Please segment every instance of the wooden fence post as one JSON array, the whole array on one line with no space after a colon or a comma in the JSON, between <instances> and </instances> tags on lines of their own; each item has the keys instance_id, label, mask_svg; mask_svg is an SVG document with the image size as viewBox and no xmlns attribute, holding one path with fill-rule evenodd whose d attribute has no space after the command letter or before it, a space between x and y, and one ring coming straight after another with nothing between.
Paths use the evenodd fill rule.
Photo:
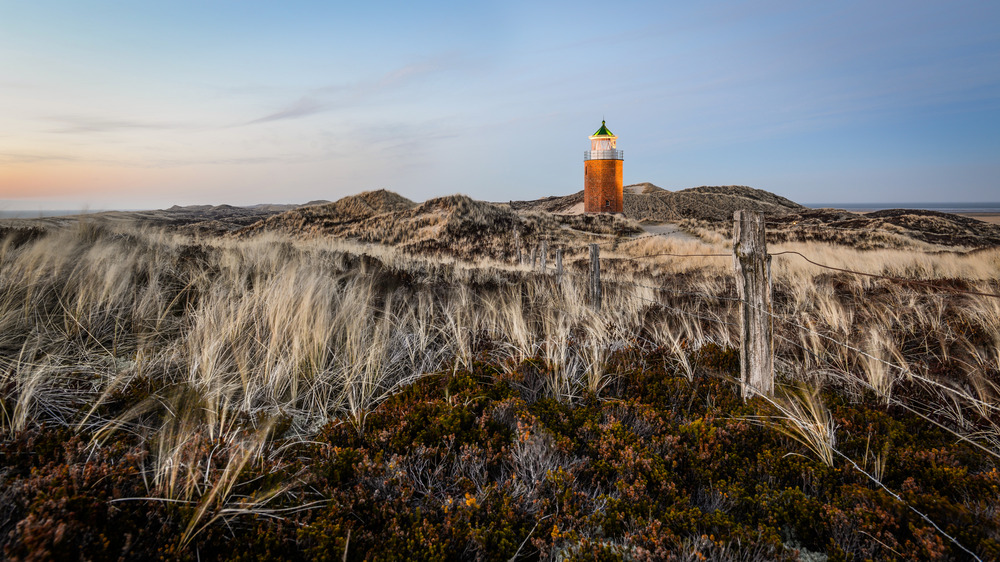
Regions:
<instances>
[{"instance_id":1,"label":"wooden fence post","mask_svg":"<svg viewBox=\"0 0 1000 562\"><path fill-rule=\"evenodd\" d=\"M530 254L530 266L531 270L534 270L536 266L537 252L538 248L537 244L532 247Z\"/></svg>"},{"instance_id":2,"label":"wooden fence post","mask_svg":"<svg viewBox=\"0 0 1000 562\"><path fill-rule=\"evenodd\" d=\"M562 256L562 247L557 248L555 256L556 264L556 279L557 285L561 286L562 282L563 271Z\"/></svg>"},{"instance_id":3,"label":"wooden fence post","mask_svg":"<svg viewBox=\"0 0 1000 562\"><path fill-rule=\"evenodd\" d=\"M602 297L601 293L600 272L600 267L599 244L590 244L590 259L591 263L590 284L590 289L591 305L597 312L601 312Z\"/></svg>"},{"instance_id":4,"label":"wooden fence post","mask_svg":"<svg viewBox=\"0 0 1000 562\"><path fill-rule=\"evenodd\" d=\"M521 241L519 231L515 229L514 232L514 241L516 253L516 265L522 265L523 261Z\"/></svg>"},{"instance_id":5,"label":"wooden fence post","mask_svg":"<svg viewBox=\"0 0 1000 562\"><path fill-rule=\"evenodd\" d=\"M540 271L542 274L546 273L547 265L547 253L548 249L546 240L541 243L540 258Z\"/></svg>"},{"instance_id":6,"label":"wooden fence post","mask_svg":"<svg viewBox=\"0 0 1000 562\"><path fill-rule=\"evenodd\" d=\"M770 260L766 247L764 219L761 213L742 210L734 213L733 251L738 296L741 300L740 311L740 332L741 338L740 359L742 394L745 400L756 392L768 396L773 395L774 385L773 351L771 305Z\"/></svg>"}]
</instances>

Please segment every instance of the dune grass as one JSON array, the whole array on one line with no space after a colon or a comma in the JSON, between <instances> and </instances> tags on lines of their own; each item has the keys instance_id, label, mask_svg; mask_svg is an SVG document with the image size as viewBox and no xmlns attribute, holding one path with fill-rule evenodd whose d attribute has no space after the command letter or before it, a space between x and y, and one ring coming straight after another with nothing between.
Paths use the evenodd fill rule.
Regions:
<instances>
[{"instance_id":1,"label":"dune grass","mask_svg":"<svg viewBox=\"0 0 1000 562\"><path fill-rule=\"evenodd\" d=\"M102 458L130 442L131 477L114 502L154 502L182 506L176 541L163 556L188 555L242 517L283 519L324 502L310 494L305 448L335 432L339 442L372 443L404 428L387 427L381 408L429 377L484 375L472 386L409 404L445 404L459 413L487 402L492 410L475 413L483 434L493 435L486 418L514 427L500 456L512 455L513 473L474 473L478 453L451 449L442 458L464 457L463 477L478 483L463 500L466 509L486 500L487 483L513 477L508 494L519 502L536 501L544 488L590 466L541 430L522 427L526 412L550 403L565 416L596 400L598 410L641 398L627 393L652 372L681 380L693 390L664 390L651 380L641 388L672 408L684 407L673 399L689 392L718 416L717 401L748 410L735 417L771 420L790 448L835 470L839 426L850 403L906 413L988 458L977 470L990 470L1000 455L1000 300L829 272L787 256L774 259L777 373L790 389L770 402L739 406L729 397L697 391L713 373L726 374L733 365L725 351L737 342L730 259L646 255L726 253L727 241L707 234L700 243L652 237L603 247L605 299L600 313L588 306L585 248L566 248L563 282L505 258L455 259L454 253L402 251L392 246L321 237L305 239L275 232L252 237L195 237L125 225L110 226L84 220L76 226L29 238L8 236L0 244L0 433L13 445L47 427L76 437L89 457ZM867 272L939 280L943 287L998 292L1000 252L922 253L882 250L863 252L816 241L772 247L799 251L820 262ZM563 537L550 529L534 552L635 552L624 530L603 541L590 536ZM592 517L626 492L573 486ZM671 543L676 552L727 552L736 547L690 536ZM893 473L888 448L871 454L866 446L853 460L879 474ZM628 418L642 439L668 439L643 420ZM995 528L997 514L973 505L979 518ZM505 402L498 389L508 389L524 403ZM887 552L864 542L854 553ZM15 514L11 512L0 530L15 531ZM777 556L770 538L760 557ZM417 462L414 451L397 453L407 462ZM530 510L536 528L545 514Z\"/></svg>"}]
</instances>

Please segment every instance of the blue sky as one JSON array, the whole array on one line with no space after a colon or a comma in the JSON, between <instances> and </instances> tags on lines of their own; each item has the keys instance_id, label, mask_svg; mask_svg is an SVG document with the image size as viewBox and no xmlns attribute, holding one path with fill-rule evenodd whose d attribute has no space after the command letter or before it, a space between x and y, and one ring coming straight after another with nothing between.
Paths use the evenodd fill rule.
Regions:
<instances>
[{"instance_id":1,"label":"blue sky","mask_svg":"<svg viewBox=\"0 0 1000 562\"><path fill-rule=\"evenodd\" d=\"M742 183L804 202L871 202L1000 201L1000 4L989 2L502 2L353 3L287 2L0 2L0 208L156 208L173 204L291 202L336 198L369 189L388 188L416 200L460 192L481 199L502 201L573 193L582 189L582 153L604 117L625 152L625 183L648 181L669 189Z\"/></svg>"}]
</instances>

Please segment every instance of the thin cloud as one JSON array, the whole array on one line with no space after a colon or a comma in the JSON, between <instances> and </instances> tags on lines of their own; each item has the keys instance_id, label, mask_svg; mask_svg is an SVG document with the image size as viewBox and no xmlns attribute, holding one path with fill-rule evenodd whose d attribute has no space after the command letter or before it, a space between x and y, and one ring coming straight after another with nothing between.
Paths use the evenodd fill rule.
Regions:
<instances>
[{"instance_id":1,"label":"thin cloud","mask_svg":"<svg viewBox=\"0 0 1000 562\"><path fill-rule=\"evenodd\" d=\"M176 129L176 125L124 119L108 119L79 116L65 116L50 119L62 123L63 127L49 131L61 134L79 134L113 132L132 130L161 130Z\"/></svg>"},{"instance_id":2,"label":"thin cloud","mask_svg":"<svg viewBox=\"0 0 1000 562\"><path fill-rule=\"evenodd\" d=\"M320 88L305 96L283 109L265 116L250 121L245 124L250 125L283 120L295 119L357 104L379 94L401 88L421 78L456 67L458 63L451 57L439 57L434 59L406 65L384 74L373 80L364 81L349 85L337 85Z\"/></svg>"},{"instance_id":3,"label":"thin cloud","mask_svg":"<svg viewBox=\"0 0 1000 562\"><path fill-rule=\"evenodd\" d=\"M284 164L309 161L309 158L295 154L272 156L257 156L226 158L157 159L151 160L123 160L87 158L67 154L47 153L24 153L10 152L0 154L0 164L7 165L14 164L63 163L76 163L97 164L117 167L141 169L182 167L187 166L220 165L249 165L279 163Z\"/></svg>"},{"instance_id":4,"label":"thin cloud","mask_svg":"<svg viewBox=\"0 0 1000 562\"><path fill-rule=\"evenodd\" d=\"M198 159L162 159L153 161L140 166L144 168L168 168L192 166L214 166L218 165L227 166L236 166L270 164L288 164L306 161L309 159L298 155L288 155L286 156L268 156L232 158Z\"/></svg>"},{"instance_id":5,"label":"thin cloud","mask_svg":"<svg viewBox=\"0 0 1000 562\"><path fill-rule=\"evenodd\" d=\"M7 164L28 164L46 162L76 162L82 160L74 156L54 154L22 153L0 153L0 163Z\"/></svg>"},{"instance_id":6,"label":"thin cloud","mask_svg":"<svg viewBox=\"0 0 1000 562\"><path fill-rule=\"evenodd\" d=\"M327 105L311 97L303 97L288 107L284 109L266 116L256 119L247 123L248 125L290 119L294 119L311 115L324 111L327 107Z\"/></svg>"}]
</instances>

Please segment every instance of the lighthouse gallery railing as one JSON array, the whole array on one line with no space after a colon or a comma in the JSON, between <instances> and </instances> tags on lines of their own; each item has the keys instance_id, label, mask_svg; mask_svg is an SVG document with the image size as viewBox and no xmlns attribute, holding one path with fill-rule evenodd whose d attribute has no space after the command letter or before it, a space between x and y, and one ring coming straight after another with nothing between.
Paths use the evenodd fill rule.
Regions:
<instances>
[{"instance_id":1,"label":"lighthouse gallery railing","mask_svg":"<svg viewBox=\"0 0 1000 562\"><path fill-rule=\"evenodd\" d=\"M623 160L623 150L603 150L601 151L584 151L585 160Z\"/></svg>"}]
</instances>

